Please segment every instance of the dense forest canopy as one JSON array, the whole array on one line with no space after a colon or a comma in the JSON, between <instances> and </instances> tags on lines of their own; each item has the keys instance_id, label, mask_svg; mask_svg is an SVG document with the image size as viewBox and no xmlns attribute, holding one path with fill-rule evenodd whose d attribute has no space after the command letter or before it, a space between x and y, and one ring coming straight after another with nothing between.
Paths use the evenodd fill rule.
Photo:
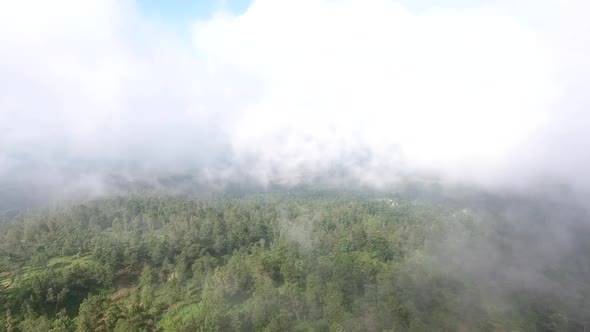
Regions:
<instances>
[{"instance_id":1,"label":"dense forest canopy","mask_svg":"<svg viewBox=\"0 0 590 332\"><path fill-rule=\"evenodd\" d=\"M184 197L148 193L117 196L39 209L7 218L0 226L0 331L583 331L590 328L590 260L590 229L577 219L587 217L572 204L479 195L477 199L446 198L435 190L409 190L394 194L300 190Z\"/></svg>"}]
</instances>

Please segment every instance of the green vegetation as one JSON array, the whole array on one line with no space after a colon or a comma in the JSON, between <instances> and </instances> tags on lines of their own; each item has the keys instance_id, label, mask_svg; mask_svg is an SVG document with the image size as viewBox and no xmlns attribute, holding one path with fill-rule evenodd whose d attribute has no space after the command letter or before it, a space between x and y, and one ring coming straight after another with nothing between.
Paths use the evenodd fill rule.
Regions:
<instances>
[{"instance_id":1,"label":"green vegetation","mask_svg":"<svg viewBox=\"0 0 590 332\"><path fill-rule=\"evenodd\" d=\"M460 252L491 240L496 233L508 240L514 230L497 219L483 223L480 216L453 204L404 198L382 199L366 196L299 193L281 193L239 197L192 200L150 195L113 198L21 216L0 225L0 331L459 331L580 331L589 321L586 297L590 288L585 286L580 302L569 303L549 292L533 291L529 288L516 288L501 294L472 273L461 270ZM568 282L564 275L547 270L547 279ZM560 272L566 267L554 266Z\"/></svg>"}]
</instances>

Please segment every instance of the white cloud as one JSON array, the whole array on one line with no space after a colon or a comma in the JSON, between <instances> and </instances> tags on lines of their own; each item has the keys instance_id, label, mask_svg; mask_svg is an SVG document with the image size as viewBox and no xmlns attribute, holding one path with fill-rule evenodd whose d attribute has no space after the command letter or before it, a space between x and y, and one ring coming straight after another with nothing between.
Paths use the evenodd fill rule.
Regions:
<instances>
[{"instance_id":1,"label":"white cloud","mask_svg":"<svg viewBox=\"0 0 590 332\"><path fill-rule=\"evenodd\" d=\"M208 116L201 110L205 107L199 98L204 92L205 83L198 80L198 64L190 52L190 48L174 38L164 27L155 25L139 16L133 1L60 1L28 1L3 3L1 9L0 46L1 106L0 137L3 149L15 149L41 145L41 151L28 151L35 154L47 149L63 150L78 157L94 160L145 157L146 150L157 159L159 154L166 156L190 131L191 136L203 129ZM182 155L186 154L184 142ZM212 101L216 96L208 96Z\"/></svg>"},{"instance_id":2,"label":"white cloud","mask_svg":"<svg viewBox=\"0 0 590 332\"><path fill-rule=\"evenodd\" d=\"M158 171L182 171L202 162L209 166L206 174L251 174L266 181L274 177L293 183L328 170L338 162L358 179L374 184L394 179L400 171L422 170L439 172L448 178L487 183L512 183L516 177L548 175L572 180L579 175L589 179L586 130L590 125L584 118L587 102L584 89L588 72L586 47L580 46L589 25L580 16L586 6L583 2L525 1L414 10L390 0L257 0L240 16L221 15L194 25L192 45L173 35L174 30L141 16L134 1L43 1L25 0L0 3L0 174L15 165L14 153L32 153L36 162L59 169L69 159L129 163ZM221 170L207 161L226 153L227 145L232 149L232 167ZM551 160L557 153L568 167ZM572 148L563 152L561 142Z\"/></svg>"},{"instance_id":3,"label":"white cloud","mask_svg":"<svg viewBox=\"0 0 590 332\"><path fill-rule=\"evenodd\" d=\"M506 11L491 9L440 10L414 14L392 1L383 0L313 1L263 1L256 1L243 16L221 18L195 28L194 40L199 49L222 65L229 64L264 80L267 86L263 99L242 114L242 119L232 130L232 139L238 153L262 155L264 164L283 164L328 162L355 143L367 144L377 156L387 158L381 151L392 145L400 145L411 166L441 169L454 176L481 178L482 173L499 171L501 164L520 143L547 119L551 105L561 92L554 73L555 67L552 51L539 33ZM273 144L277 136L290 132L287 144ZM324 146L319 150L313 149L318 145Z\"/></svg>"}]
</instances>

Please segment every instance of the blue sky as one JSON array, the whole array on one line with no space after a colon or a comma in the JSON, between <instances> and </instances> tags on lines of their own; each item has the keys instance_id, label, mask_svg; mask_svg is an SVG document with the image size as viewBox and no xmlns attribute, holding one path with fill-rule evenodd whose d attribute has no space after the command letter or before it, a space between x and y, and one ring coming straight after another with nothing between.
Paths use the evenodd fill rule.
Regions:
<instances>
[{"instance_id":1,"label":"blue sky","mask_svg":"<svg viewBox=\"0 0 590 332\"><path fill-rule=\"evenodd\" d=\"M148 16L163 20L173 24L183 25L195 19L206 19L210 17L218 10L224 7L228 10L235 14L239 14L245 12L252 0L137 0L140 9Z\"/></svg>"}]
</instances>

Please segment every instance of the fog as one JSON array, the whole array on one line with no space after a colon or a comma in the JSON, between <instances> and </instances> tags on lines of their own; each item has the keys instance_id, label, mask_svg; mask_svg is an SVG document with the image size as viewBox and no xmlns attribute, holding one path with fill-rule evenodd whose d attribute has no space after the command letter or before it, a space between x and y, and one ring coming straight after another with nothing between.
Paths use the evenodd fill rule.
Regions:
<instances>
[{"instance_id":1,"label":"fog","mask_svg":"<svg viewBox=\"0 0 590 332\"><path fill-rule=\"evenodd\" d=\"M590 27L583 15L589 7L584 1L450 2L445 5L382 0L300 1L255 0L243 14L233 14L222 9L211 18L188 23L185 36L164 20L145 15L138 1L24 1L0 3L0 178L15 185L34 183L68 192L70 188L101 192L107 176L150 179L161 175L188 174L206 183L248 178L259 183L299 184L321 176L338 173L340 179L379 188L408 177L425 177L456 184L481 186L488 189L526 191L538 184L564 184L578 191L590 190L590 144L586 131L590 126L587 91L590 52L584 38Z\"/></svg>"}]
</instances>

